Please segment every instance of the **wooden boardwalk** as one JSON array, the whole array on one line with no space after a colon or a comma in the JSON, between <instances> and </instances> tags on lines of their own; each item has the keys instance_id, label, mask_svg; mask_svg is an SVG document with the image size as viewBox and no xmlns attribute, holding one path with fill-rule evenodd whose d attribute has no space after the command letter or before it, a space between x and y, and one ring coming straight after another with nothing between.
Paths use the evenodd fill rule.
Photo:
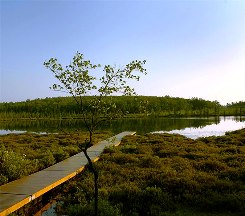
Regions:
<instances>
[{"instance_id":1,"label":"wooden boardwalk","mask_svg":"<svg viewBox=\"0 0 245 216\"><path fill-rule=\"evenodd\" d=\"M0 187L0 216L4 216L9 214L17 210L33 200L75 176L82 171L87 163L87 160L83 152L81 152L65 160L43 170L33 174L14 181L1 186ZM122 138L127 135L134 135L136 132L123 132L119 134L106 140L102 141L95 145L89 148L87 152L93 162L97 161L104 148L112 145L116 146L119 145Z\"/></svg>"}]
</instances>

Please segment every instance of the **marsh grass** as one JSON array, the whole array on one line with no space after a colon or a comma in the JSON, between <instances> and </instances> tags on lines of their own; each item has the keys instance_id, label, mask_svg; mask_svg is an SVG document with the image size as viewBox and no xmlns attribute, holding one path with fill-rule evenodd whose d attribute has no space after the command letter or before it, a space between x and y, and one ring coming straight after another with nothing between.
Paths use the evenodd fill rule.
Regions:
<instances>
[{"instance_id":1,"label":"marsh grass","mask_svg":"<svg viewBox=\"0 0 245 216\"><path fill-rule=\"evenodd\" d=\"M77 142L84 142L88 137L88 133L84 133L60 134L35 134L31 133L17 134L12 134L4 135L0 136L0 185L4 184L22 177L33 173L39 171L52 165L78 153L80 150ZM95 134L95 143L101 140L103 140L111 136L111 133L106 131Z\"/></svg>"},{"instance_id":2,"label":"marsh grass","mask_svg":"<svg viewBox=\"0 0 245 216\"><path fill-rule=\"evenodd\" d=\"M143 136L129 136L123 139L122 144L118 147L113 147L106 149L97 165L98 170L100 170L99 186L100 199L107 204L110 210L112 205L122 215L203 215L244 215L245 209L245 129L228 133L224 136L218 137L201 138L196 140L189 139L180 135L160 134L147 134ZM83 211L77 211L77 215L82 215L85 207L91 205L92 199L92 176L89 172L85 172L75 181L70 182L66 189L63 198L63 207L57 209L64 214L72 215L68 209L83 209Z\"/></svg>"}]
</instances>

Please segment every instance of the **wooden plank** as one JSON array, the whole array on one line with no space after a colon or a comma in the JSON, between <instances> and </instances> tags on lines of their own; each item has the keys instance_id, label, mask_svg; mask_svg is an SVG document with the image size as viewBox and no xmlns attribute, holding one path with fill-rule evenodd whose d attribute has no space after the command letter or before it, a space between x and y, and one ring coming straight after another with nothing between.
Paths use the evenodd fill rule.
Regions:
<instances>
[{"instance_id":1,"label":"wooden plank","mask_svg":"<svg viewBox=\"0 0 245 216\"><path fill-rule=\"evenodd\" d=\"M69 158L54 165L43 170L33 174L14 181L1 186L0 187L0 216L5 216L17 210L33 200L68 180L84 170L84 168L87 163L87 160L83 152L81 152ZM113 145L119 145L122 138L127 135L134 135L136 132L123 132L106 140L102 141L88 149L88 155L90 156L91 160L95 162L99 159L99 155L103 152L104 148Z\"/></svg>"}]
</instances>

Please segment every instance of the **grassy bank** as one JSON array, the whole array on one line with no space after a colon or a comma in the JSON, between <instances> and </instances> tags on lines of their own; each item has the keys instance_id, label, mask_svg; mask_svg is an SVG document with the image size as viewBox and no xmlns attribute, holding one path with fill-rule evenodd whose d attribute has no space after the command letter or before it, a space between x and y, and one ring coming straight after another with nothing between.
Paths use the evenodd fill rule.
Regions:
<instances>
[{"instance_id":1,"label":"grassy bank","mask_svg":"<svg viewBox=\"0 0 245 216\"><path fill-rule=\"evenodd\" d=\"M97 164L98 170L100 170L99 188L100 206L100 215L244 215L245 209L245 129L228 133L224 136L216 137L203 138L196 140L189 139L179 135L161 134L149 134L142 136L134 136L126 137L120 146L106 149L100 160ZM63 196L63 205L58 210L67 215L92 215L93 203L93 180L92 176L89 172L85 172L75 181L70 182L66 187Z\"/></svg>"},{"instance_id":2,"label":"grassy bank","mask_svg":"<svg viewBox=\"0 0 245 216\"><path fill-rule=\"evenodd\" d=\"M14 180L33 173L43 169L63 160L79 152L78 142L83 143L88 136L88 133L82 132L84 133L75 133L69 134L63 133L57 134L35 134L31 133L17 134L12 134L4 135L0 136L0 185L1 185ZM112 134L108 132L103 132L95 134L95 143L101 140L103 140L111 136Z\"/></svg>"}]
</instances>

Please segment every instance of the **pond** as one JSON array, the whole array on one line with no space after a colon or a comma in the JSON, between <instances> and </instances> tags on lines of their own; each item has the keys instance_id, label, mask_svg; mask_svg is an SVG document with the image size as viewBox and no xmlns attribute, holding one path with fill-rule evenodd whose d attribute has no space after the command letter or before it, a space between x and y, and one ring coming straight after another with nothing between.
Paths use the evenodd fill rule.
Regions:
<instances>
[{"instance_id":1,"label":"pond","mask_svg":"<svg viewBox=\"0 0 245 216\"><path fill-rule=\"evenodd\" d=\"M215 136L220 136L225 135L226 132L240 129L245 128L245 121L244 119L239 121L237 119L229 117L230 118L221 118L219 123L214 123L210 125L203 126L197 127L188 127L180 130L162 131L158 131L153 133L161 133L166 132L174 134L180 134L190 138L195 139L200 137Z\"/></svg>"},{"instance_id":2,"label":"pond","mask_svg":"<svg viewBox=\"0 0 245 216\"><path fill-rule=\"evenodd\" d=\"M130 118L115 120L103 125L98 129L103 130L110 130L114 133L119 133L123 131L135 131L139 134L143 134L153 132L160 133L164 132L175 133L181 134L194 139L198 137L211 136L216 135L214 136L224 135L228 131L239 130L237 129L245 128L245 117L232 117L221 117L199 118L155 118L153 117L132 119ZM18 121L0 121L0 135L12 133L22 133L26 132L43 133L49 133L70 132L78 130L86 130L82 120L20 120Z\"/></svg>"}]
</instances>

